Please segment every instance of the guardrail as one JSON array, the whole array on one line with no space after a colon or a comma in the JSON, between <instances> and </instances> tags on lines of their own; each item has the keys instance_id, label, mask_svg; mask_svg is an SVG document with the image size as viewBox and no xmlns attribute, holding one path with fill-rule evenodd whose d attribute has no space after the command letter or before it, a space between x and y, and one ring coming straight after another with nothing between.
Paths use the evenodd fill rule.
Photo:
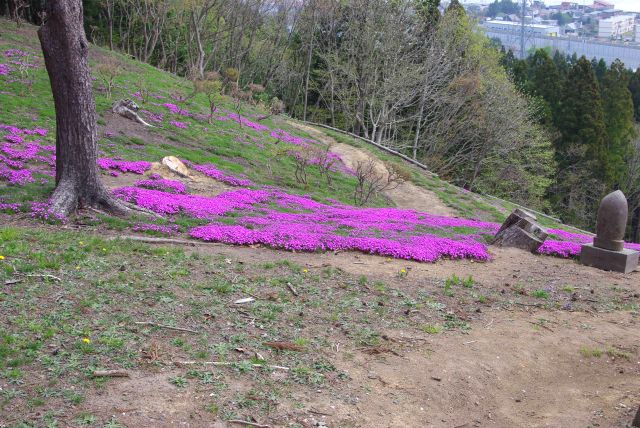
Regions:
<instances>
[{"instance_id":1,"label":"guardrail","mask_svg":"<svg viewBox=\"0 0 640 428\"><path fill-rule=\"evenodd\" d=\"M380 144L374 141L340 129L332 127L328 125L307 121L300 120L300 121L309 125L327 129L346 135L373 145L378 148L393 155L397 156L410 163L422 169L432 177L438 177L437 174L429 170L427 166L401 153ZM470 192L477 195L491 198L505 203L510 204L529 212L557 222L562 224L561 220L552 216L507 200L488 194L482 194L475 192ZM573 227L572 228L584 233L590 234L592 233ZM463 190L458 186L451 184L453 186Z\"/></svg>"},{"instance_id":2,"label":"guardrail","mask_svg":"<svg viewBox=\"0 0 640 428\"><path fill-rule=\"evenodd\" d=\"M438 177L438 175L429 170L427 166L401 153L380 144L374 141L340 129L332 127L328 125L313 122L305 121L301 121L310 125L324 128L329 129L333 131L341 133L363 141L373 145L378 148L391 154L399 157L415 165L424 170L432 176L434 177Z\"/></svg>"}]
</instances>

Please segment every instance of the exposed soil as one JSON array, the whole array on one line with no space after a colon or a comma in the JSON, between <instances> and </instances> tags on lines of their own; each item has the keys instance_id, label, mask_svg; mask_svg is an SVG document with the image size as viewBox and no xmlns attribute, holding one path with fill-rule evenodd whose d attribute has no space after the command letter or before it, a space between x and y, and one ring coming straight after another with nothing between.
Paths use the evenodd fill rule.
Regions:
<instances>
[{"instance_id":1,"label":"exposed soil","mask_svg":"<svg viewBox=\"0 0 640 428\"><path fill-rule=\"evenodd\" d=\"M398 208L411 209L436 215L456 216L455 210L443 203L435 193L407 181L395 188L384 192L386 196L393 201ZM312 127L299 123L288 121L287 123L310 134L319 141L331 146L331 151L341 156L347 167L354 169L356 165L359 161L367 161L372 158L371 154L366 151L347 144L337 142L331 137ZM376 169L382 173L386 173L386 169L383 163L375 158L376 162Z\"/></svg>"},{"instance_id":2,"label":"exposed soil","mask_svg":"<svg viewBox=\"0 0 640 428\"><path fill-rule=\"evenodd\" d=\"M345 339L340 329L330 332L325 356L340 370L347 373L352 380L343 387L301 388L289 398L280 402L277 413L269 415L271 426L289 426L293 421L305 427L321 426L320 421L331 427L470 427L481 426L516 427L628 427L640 401L640 323L636 311L608 311L614 301L638 305L640 289L640 270L626 276L581 266L573 261L533 255L515 249L495 249L492 262L448 261L426 264L351 253L325 254L289 253L263 248L232 247L219 244L201 244L197 251L250 264L287 259L313 270L332 266L354 275L363 275L390 283L406 292L433 289L433 283L455 274L459 276L473 275L478 291L490 297L490 303L473 313L464 305L450 304L450 310L471 324L470 331L430 335L400 328L386 331L385 347L379 355L369 355ZM179 368L165 367L155 374L137 373L132 379L112 382L108 391L92 398L86 408L119 415L117 419L129 426L224 426L201 409L208 391L175 391L165 379L180 372ZM533 291L545 288L553 295L561 294L560 287L575 287L575 295L567 294L566 301L581 307L577 312L538 308L546 302L530 298ZM619 350L597 357L582 353L583 349ZM249 386L240 381L231 385L234 391L247 391ZM398 278L398 271L403 268L409 271L407 278ZM275 382L287 375L276 371L272 375ZM563 300L558 297L554 306L559 307ZM256 415L257 421L265 421L264 416ZM523 297L525 303L513 304Z\"/></svg>"}]
</instances>

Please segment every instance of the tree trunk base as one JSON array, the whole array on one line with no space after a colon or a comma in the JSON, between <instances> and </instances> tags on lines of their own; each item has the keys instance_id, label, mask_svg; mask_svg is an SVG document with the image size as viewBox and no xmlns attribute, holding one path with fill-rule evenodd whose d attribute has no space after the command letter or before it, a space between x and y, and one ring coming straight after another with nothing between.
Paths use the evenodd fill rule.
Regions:
<instances>
[{"instance_id":1,"label":"tree trunk base","mask_svg":"<svg viewBox=\"0 0 640 428\"><path fill-rule=\"evenodd\" d=\"M67 217L74 213L78 208L94 208L99 209L107 213L120 216L125 216L132 212L130 208L110 195L107 190L100 185L97 190L83 188L83 186L68 179L62 179L58 184L50 199L49 211L54 214L61 217Z\"/></svg>"}]
</instances>

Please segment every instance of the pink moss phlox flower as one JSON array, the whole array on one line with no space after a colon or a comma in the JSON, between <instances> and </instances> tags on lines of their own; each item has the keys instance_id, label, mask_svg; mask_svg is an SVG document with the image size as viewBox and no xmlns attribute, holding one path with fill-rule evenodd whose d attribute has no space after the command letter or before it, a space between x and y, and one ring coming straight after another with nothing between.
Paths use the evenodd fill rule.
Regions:
<instances>
[{"instance_id":1,"label":"pink moss phlox flower","mask_svg":"<svg viewBox=\"0 0 640 428\"><path fill-rule=\"evenodd\" d=\"M12 48L12 49L7 50L4 52L4 56L8 58L19 57L25 57L31 55L27 52L23 51L19 49Z\"/></svg>"},{"instance_id":2,"label":"pink moss phlox flower","mask_svg":"<svg viewBox=\"0 0 640 428\"><path fill-rule=\"evenodd\" d=\"M186 110L182 109L176 105L171 103L166 103L161 105L163 106L173 113L188 117L190 116L190 113Z\"/></svg>"},{"instance_id":3,"label":"pink moss phlox flower","mask_svg":"<svg viewBox=\"0 0 640 428\"><path fill-rule=\"evenodd\" d=\"M235 121L239 123L243 126L248 127L257 131L261 132L265 131L269 131L270 128L267 126L250 120L246 118L235 113L228 113L227 119L223 119L219 118L218 120L226 120L230 119Z\"/></svg>"},{"instance_id":4,"label":"pink moss phlox flower","mask_svg":"<svg viewBox=\"0 0 640 428\"><path fill-rule=\"evenodd\" d=\"M278 129L271 132L270 135L272 137L290 144L303 147L308 147L312 144L318 144L315 140L294 136L285 131L281 129Z\"/></svg>"},{"instance_id":5,"label":"pink moss phlox flower","mask_svg":"<svg viewBox=\"0 0 640 428\"><path fill-rule=\"evenodd\" d=\"M185 122L175 121L170 121L170 124L178 128L182 129L186 129L188 128L188 124L184 123Z\"/></svg>"},{"instance_id":6,"label":"pink moss phlox flower","mask_svg":"<svg viewBox=\"0 0 640 428\"><path fill-rule=\"evenodd\" d=\"M0 201L0 211L12 211L16 213L19 212L20 208L20 204L16 203L1 203Z\"/></svg>"},{"instance_id":7,"label":"pink moss phlox flower","mask_svg":"<svg viewBox=\"0 0 640 428\"><path fill-rule=\"evenodd\" d=\"M0 64L0 76L7 76L10 72L11 71L8 65L4 64Z\"/></svg>"},{"instance_id":8,"label":"pink moss phlox flower","mask_svg":"<svg viewBox=\"0 0 640 428\"><path fill-rule=\"evenodd\" d=\"M0 130L2 130L6 131L11 134L18 134L22 133L22 130L20 128L10 125L0 125Z\"/></svg>"},{"instance_id":9,"label":"pink moss phlox flower","mask_svg":"<svg viewBox=\"0 0 640 428\"><path fill-rule=\"evenodd\" d=\"M214 179L236 187L247 187L254 186L254 184L251 180L238 178L225 173L219 170L212 164L197 165L189 162L187 165L195 170L200 172Z\"/></svg>"},{"instance_id":10,"label":"pink moss phlox flower","mask_svg":"<svg viewBox=\"0 0 640 428\"><path fill-rule=\"evenodd\" d=\"M160 191L133 187L124 187L115 190L113 195L128 202L132 202L142 207L164 215L173 215L182 213L197 219L212 219L235 210L251 209L253 205L267 200L269 196L268 192L243 189L225 193L213 198L191 195L178 195Z\"/></svg>"},{"instance_id":11,"label":"pink moss phlox flower","mask_svg":"<svg viewBox=\"0 0 640 428\"><path fill-rule=\"evenodd\" d=\"M39 220L58 222L66 223L68 219L65 217L51 211L49 203L37 202L33 202L31 206L31 217L35 219L41 219Z\"/></svg>"},{"instance_id":12,"label":"pink moss phlox flower","mask_svg":"<svg viewBox=\"0 0 640 428\"><path fill-rule=\"evenodd\" d=\"M25 142L25 140L19 135L13 134L9 134L4 137L7 141L8 141L15 144L21 144Z\"/></svg>"},{"instance_id":13,"label":"pink moss phlox flower","mask_svg":"<svg viewBox=\"0 0 640 428\"><path fill-rule=\"evenodd\" d=\"M100 158L97 162L99 167L106 170L117 170L121 172L125 173L129 172L141 175L145 172L151 168L151 163L144 161L125 161L106 158Z\"/></svg>"},{"instance_id":14,"label":"pink moss phlox flower","mask_svg":"<svg viewBox=\"0 0 640 428\"><path fill-rule=\"evenodd\" d=\"M32 171L28 169L21 169L17 170L11 169L4 165L5 164L0 164L0 179L7 181L11 185L25 185L26 183L35 182L35 180L32 174Z\"/></svg>"},{"instance_id":15,"label":"pink moss phlox flower","mask_svg":"<svg viewBox=\"0 0 640 428\"><path fill-rule=\"evenodd\" d=\"M34 135L47 136L49 130L42 128L37 127L33 129L23 129L22 132L27 135Z\"/></svg>"},{"instance_id":16,"label":"pink moss phlox flower","mask_svg":"<svg viewBox=\"0 0 640 428\"><path fill-rule=\"evenodd\" d=\"M542 254L558 256L566 258L575 257L580 254L581 250L581 244L569 241L562 241L547 239L543 244L538 250L538 253Z\"/></svg>"},{"instance_id":17,"label":"pink moss phlox flower","mask_svg":"<svg viewBox=\"0 0 640 428\"><path fill-rule=\"evenodd\" d=\"M187 192L186 187L183 182L153 177L157 174L153 174L150 180L142 180L138 181L133 185L139 187L164 191L170 193L184 194Z\"/></svg>"}]
</instances>

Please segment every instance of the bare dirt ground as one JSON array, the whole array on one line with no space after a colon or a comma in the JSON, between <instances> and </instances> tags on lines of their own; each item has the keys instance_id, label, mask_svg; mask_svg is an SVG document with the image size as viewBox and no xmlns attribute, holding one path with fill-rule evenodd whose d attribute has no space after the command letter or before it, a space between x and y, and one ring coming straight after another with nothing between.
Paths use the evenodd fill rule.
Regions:
<instances>
[{"instance_id":1,"label":"bare dirt ground","mask_svg":"<svg viewBox=\"0 0 640 428\"><path fill-rule=\"evenodd\" d=\"M611 310L612 302L626 302L637 307L640 290L640 271L625 276L580 266L576 262L532 255L514 249L495 249L493 262L444 261L434 264L425 264L351 253L332 254L285 253L265 248L231 247L219 244L198 245L198 251L246 263L261 263L285 258L311 270L334 266L348 273L391 282L401 290L431 289L430 283L455 275L473 275L479 291L489 296L489 304L472 312L473 307L450 305L450 310L469 322L470 330L431 335L400 328L386 331L387 339L394 352L368 355L341 336L338 327L331 337L325 355L338 369L348 374L352 380L346 388L300 388L279 405L278 417L271 418L271 426L306 426L354 427L628 427L640 402L640 325L636 310ZM208 396L206 391L177 391L165 380L180 371L170 366L151 376L145 373L110 385L108 391L92 398L86 407L114 413L128 426L228 426L214 421L201 411L201 402ZM575 291L566 295L566 302L581 306L579 310L558 310L564 299L558 298L553 305L529 299L524 303L512 303L538 289L548 289L553 294L561 294L561 288L573 287ZM249 386L239 381L233 388L245 392ZM398 270L409 269L407 278L398 279ZM273 373L275 383L286 374Z\"/></svg>"},{"instance_id":2,"label":"bare dirt ground","mask_svg":"<svg viewBox=\"0 0 640 428\"><path fill-rule=\"evenodd\" d=\"M385 192L386 196L393 201L398 208L411 209L436 215L456 216L456 212L441 201L435 193L407 181L395 188ZM329 136L312 127L299 123L288 121L287 123L310 134L316 139L331 147L331 151L341 156L346 166L353 169L359 161L367 161L373 157L364 150L343 143L339 143ZM386 169L384 165L380 160L376 162L377 169L386 173Z\"/></svg>"}]
</instances>

